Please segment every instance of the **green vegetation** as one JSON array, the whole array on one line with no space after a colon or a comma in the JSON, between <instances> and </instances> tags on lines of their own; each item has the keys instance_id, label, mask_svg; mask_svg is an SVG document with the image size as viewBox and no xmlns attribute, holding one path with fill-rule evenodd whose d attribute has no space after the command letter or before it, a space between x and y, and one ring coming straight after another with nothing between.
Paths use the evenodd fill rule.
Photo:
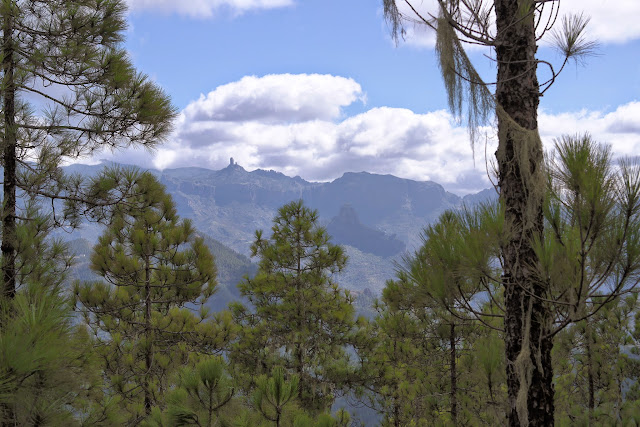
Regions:
<instances>
[{"instance_id":1,"label":"green vegetation","mask_svg":"<svg viewBox=\"0 0 640 427\"><path fill-rule=\"evenodd\" d=\"M63 162L109 147L114 148L135 145L154 147L170 133L175 110L162 90L133 68L122 45L126 26L124 1L53 0L49 1L33 0L23 1L8 0L0 2L0 25L2 29L0 52L2 75L0 86L3 113L0 124L2 134L3 198L2 223L2 254L3 294L11 299L16 293L17 219L28 217L18 202L17 195L41 201L63 200L69 209L54 210L55 222L77 223L80 204L103 204L106 187L99 191L76 177L65 177L60 168Z\"/></svg>"},{"instance_id":2,"label":"green vegetation","mask_svg":"<svg viewBox=\"0 0 640 427\"><path fill-rule=\"evenodd\" d=\"M189 221L179 221L173 202L153 175L146 173L139 176L133 188L135 195L128 198L113 212L109 226L95 247L91 260L91 269L105 280L99 282L76 284L74 292L94 337L96 350L104 364L103 369L108 382L122 402L121 409L128 412L130 421L151 413L151 409L168 389L168 375L179 366L183 366L192 354L216 352L221 348L228 333L216 330L213 324L205 322L208 314L205 309L197 316L186 305L201 305L215 290L216 269L213 258L201 239L197 239Z\"/></svg>"},{"instance_id":3,"label":"green vegetation","mask_svg":"<svg viewBox=\"0 0 640 427\"><path fill-rule=\"evenodd\" d=\"M356 329L352 299L348 291L340 289L331 276L343 269L347 261L341 247L331 244L326 230L318 225L318 214L297 201L283 206L274 220L271 239L264 239L262 231L256 231L256 239L252 246L252 255L260 257L259 269L255 277L246 279L238 285L243 297L247 297L250 307L237 303L232 305L233 316L240 327L238 340L231 350L230 357L248 377L247 381L252 384L256 375L267 373L277 365L298 376L300 384L300 399L303 407L312 412L329 410L348 368L346 346L350 344Z\"/></svg>"},{"instance_id":4,"label":"green vegetation","mask_svg":"<svg viewBox=\"0 0 640 427\"><path fill-rule=\"evenodd\" d=\"M585 39L585 29L589 19L581 14L567 14L560 19L558 1L534 0L437 0L437 12L405 16L398 5L407 5L415 12L419 2L411 0L382 0L384 12L396 40L405 34L404 25L422 25L435 31L436 39L435 49L452 113L467 122L472 146L477 142L480 129L494 118L497 125L496 175L507 231L501 248L504 294L504 340L505 344L508 398L508 425L513 426L548 426L554 423L554 395L552 355L556 301L549 296L554 292L549 282L534 272L542 261L535 245L544 240L546 226L544 216L546 174L543 147L538 128L538 110L541 97L557 80L558 76L570 60L578 61L593 52L595 43ZM486 47L496 68L496 78L486 83L465 48L470 45ZM538 48L545 34L549 35L562 58L559 64L537 58ZM541 83L537 80L539 64L549 73L549 78Z\"/></svg>"},{"instance_id":5,"label":"green vegetation","mask_svg":"<svg viewBox=\"0 0 640 427\"><path fill-rule=\"evenodd\" d=\"M336 283L348 258L318 223L318 214L297 200L280 208L268 238L259 230L251 249L259 262L257 272L240 280L237 293L245 299L213 314L207 306L217 298L216 262L209 245L230 265L246 266L249 261L198 235L189 222L178 218L173 200L152 174L122 171L118 181L130 190L119 204L105 209L109 223L87 261L96 280L75 283L72 304L64 284L72 261L69 252L86 250L86 243L75 241L68 246L47 236L49 218L32 211L31 220L19 222L18 276L16 297L2 300L0 348L0 408L4 425L311 426L392 425L495 425L503 423L509 409L504 340L505 299L501 281L503 261L501 249L507 237L502 205L495 203L445 213L424 231L422 245L398 267L397 279L389 281L366 318L356 318L355 298ZM640 266L640 169L627 161L614 165L606 148L581 135L557 141L556 156L549 158L545 211L546 236L533 245L541 262L534 274L546 282L555 305L553 360L557 425L634 423L640 421L640 355L636 285ZM358 402L379 414L373 419L355 407L335 408L347 401ZM371 301L371 295L361 294L362 301Z\"/></svg>"},{"instance_id":6,"label":"green vegetation","mask_svg":"<svg viewBox=\"0 0 640 427\"><path fill-rule=\"evenodd\" d=\"M153 174L112 168L86 181L62 176L58 167L62 158L78 156L104 146L153 145L169 132L173 111L165 95L133 70L119 46L124 24L123 1L1 1L4 195L2 217L2 291L0 295L0 422L2 426L257 426L342 427L358 425L357 407L337 408L337 402L354 401L376 412L382 426L527 425L640 425L640 314L637 285L640 280L640 166L627 158L614 164L609 149L596 143L587 135L562 138L543 164L536 118L539 87L530 55L536 50L533 2L497 0L499 85L493 106L460 44L459 35L484 23L490 13L461 14L456 6L478 3L440 1L441 16L424 22L438 29L438 50L453 110L460 113L464 85L474 104L469 114L476 125L494 106L498 118L501 201L444 213L423 231L421 247L407 257L364 317L356 317L355 297L338 284L348 256L319 223L319 215L300 200L283 205L273 220L270 237L258 230L250 250L259 266L196 231L190 220L179 219L174 201ZM89 256L79 260L85 272L69 287L73 255L89 250L82 240L66 244L52 237L51 231L62 223L76 225L83 216L108 223ZM23 91L44 97L54 104L48 114L36 120L17 95ZM71 86L69 98L51 99L31 85L36 77L47 84ZM236 285L240 302L216 304L219 280ZM383 3L396 31L401 17L391 0ZM394 240L360 226L360 234L395 246ZM566 46L566 59L590 46ZM486 44L488 40L471 31L466 37ZM44 213L38 201L51 200L51 210ZM24 203L17 204L16 188L24 190ZM367 303L373 295L362 291L358 300ZM584 26L567 34L577 40Z\"/></svg>"}]
</instances>

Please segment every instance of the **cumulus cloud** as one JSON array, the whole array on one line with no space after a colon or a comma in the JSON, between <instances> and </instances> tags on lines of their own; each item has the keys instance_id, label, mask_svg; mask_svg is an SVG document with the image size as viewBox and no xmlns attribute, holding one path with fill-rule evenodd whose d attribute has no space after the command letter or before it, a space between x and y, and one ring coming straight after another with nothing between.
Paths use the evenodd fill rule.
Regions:
<instances>
[{"instance_id":1,"label":"cumulus cloud","mask_svg":"<svg viewBox=\"0 0 640 427\"><path fill-rule=\"evenodd\" d=\"M560 16L570 13L582 13L590 19L586 35L588 39L595 40L602 43L621 43L640 38L640 27L636 22L640 12L640 1L636 0L562 0L560 6ZM435 44L435 32L422 24L407 24L406 42L411 45L432 48ZM423 17L429 19L430 15L438 16L438 5L436 0L413 0L412 4L417 12ZM421 21L414 11L403 1L397 1L398 8L406 16L415 21ZM556 27L562 25L558 20ZM548 12L552 7L547 7Z\"/></svg>"},{"instance_id":2,"label":"cumulus cloud","mask_svg":"<svg viewBox=\"0 0 640 427\"><path fill-rule=\"evenodd\" d=\"M207 18L211 17L220 9L226 8L238 13L242 13L254 9L269 9L289 6L295 3L293 0L189 0L185 1L167 0L126 0L131 11L152 10L160 11L164 13L175 13L188 16L195 18Z\"/></svg>"},{"instance_id":3,"label":"cumulus cloud","mask_svg":"<svg viewBox=\"0 0 640 427\"><path fill-rule=\"evenodd\" d=\"M337 178L347 171L364 171L383 174L392 174L410 179L436 181L455 191L467 192L486 187L484 160L479 159L476 166L465 128L458 127L449 113L439 111L426 114L418 114L406 109L382 107L374 108L341 121L315 120L287 123L269 123L257 121L188 121L183 119L175 139L160 150L155 160L155 167L198 166L216 169L226 166L231 156L246 169L274 169L291 176L299 175L308 180L325 181Z\"/></svg>"},{"instance_id":4,"label":"cumulus cloud","mask_svg":"<svg viewBox=\"0 0 640 427\"><path fill-rule=\"evenodd\" d=\"M614 111L609 112L591 111L584 110L576 112L569 112L557 114L551 114L541 111L539 119L539 126L542 138L548 148L552 148L553 140L563 135L574 135L588 132L600 143L610 144L615 156L636 156L640 151L640 102L633 102L620 106Z\"/></svg>"},{"instance_id":5,"label":"cumulus cloud","mask_svg":"<svg viewBox=\"0 0 640 427\"><path fill-rule=\"evenodd\" d=\"M420 180L431 180L444 184L448 189L465 193L481 189L488 185L484 161L477 156L475 165L466 130L458 126L450 114L443 110L421 115L406 109L381 107L348 117L344 116L343 108L363 100L365 96L360 85L351 79L328 75L296 75L285 74L260 77L250 77L219 87L189 104L182 112L176 124L176 131L170 142L159 149L153 158L145 157L142 150L100 155L115 161L138 164L145 167L166 168L196 166L218 169L227 166L230 156L247 169L274 169L291 176L299 175L308 180L323 181L335 179L348 171L365 171Z\"/></svg>"},{"instance_id":6,"label":"cumulus cloud","mask_svg":"<svg viewBox=\"0 0 640 427\"><path fill-rule=\"evenodd\" d=\"M364 100L361 86L352 79L337 76L313 74L280 74L261 77L251 76L244 77L239 81L220 86L207 95L201 95L199 99L187 106L184 112L187 121L228 121L233 122L257 120L264 122L298 122L316 119L329 120L337 118L341 112L341 108L349 105L359 99Z\"/></svg>"},{"instance_id":7,"label":"cumulus cloud","mask_svg":"<svg viewBox=\"0 0 640 427\"><path fill-rule=\"evenodd\" d=\"M640 2L636 0L562 0L561 11L569 11L576 12L583 11L585 15L591 18L590 24L587 28L589 38L605 43L609 42L618 43L622 43L634 39L640 38L640 27L637 23L638 16L640 16Z\"/></svg>"},{"instance_id":8,"label":"cumulus cloud","mask_svg":"<svg viewBox=\"0 0 640 427\"><path fill-rule=\"evenodd\" d=\"M448 112L441 111L419 114L407 109L379 107L345 118L341 109L363 97L361 86L351 80L333 76L283 75L266 78L251 78L220 87L190 104L182 113L170 142L159 149L153 158L143 151L129 151L108 156L112 160L160 169L193 166L217 169L225 167L232 156L245 169L274 169L291 176L298 175L310 181L325 181L334 179L349 171L365 171L419 180L434 180L449 190L462 194L478 191L490 186L486 171L485 151L492 159L496 144L493 129L485 129L487 146L477 146L474 157L466 129L460 126ZM640 102L631 102L610 112L584 111L555 114L540 111L540 133L546 148L552 149L554 139L566 134L591 133L598 142L611 143L615 156L634 155L640 152ZM245 105L248 111L229 113L232 105ZM291 87L277 82L291 80Z\"/></svg>"}]
</instances>

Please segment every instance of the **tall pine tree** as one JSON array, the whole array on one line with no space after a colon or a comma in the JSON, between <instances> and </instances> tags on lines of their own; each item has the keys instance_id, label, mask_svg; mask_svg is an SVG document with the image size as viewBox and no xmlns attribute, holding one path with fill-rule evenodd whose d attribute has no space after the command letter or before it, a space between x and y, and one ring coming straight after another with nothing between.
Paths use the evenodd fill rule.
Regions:
<instances>
[{"instance_id":1,"label":"tall pine tree","mask_svg":"<svg viewBox=\"0 0 640 427\"><path fill-rule=\"evenodd\" d=\"M29 220L19 220L17 224L16 294L13 299L0 298L0 365L0 423L7 426L22 425L74 425L76 415L82 414L88 418L100 418L105 412L102 408L95 412L84 404L89 400L99 400L101 396L101 381L96 369L96 361L91 351L90 340L83 328L74 325L72 307L63 291L72 261L67 245L58 240L50 238L51 218L38 212L32 204L25 208L28 213Z\"/></svg>"},{"instance_id":2,"label":"tall pine tree","mask_svg":"<svg viewBox=\"0 0 640 427\"><path fill-rule=\"evenodd\" d=\"M4 169L2 223L2 264L3 296L13 298L16 290L17 217L26 217L20 211L19 197L46 198L61 198L74 203L91 199L91 194L86 192L77 180L65 178L58 169L63 160L89 154L104 147L115 148L137 144L152 148L168 134L175 112L167 96L143 75L134 70L122 45L126 25L124 0L2 0L0 4L0 59L0 87L2 148L1 161Z\"/></svg>"},{"instance_id":3,"label":"tall pine tree","mask_svg":"<svg viewBox=\"0 0 640 427\"><path fill-rule=\"evenodd\" d=\"M422 24L436 31L436 48L451 110L458 116L466 117L473 145L479 126L485 124L493 115L497 120L498 148L496 152L498 182L506 223L510 229L502 249L505 310L504 314L506 367L509 404L508 418L510 426L546 426L554 423L553 373L551 355L553 344L552 324L554 317L554 306L548 303L550 290L535 272L540 260L533 245L542 239L544 227L543 210L545 187L545 173L542 144L538 130L538 109L541 96L550 87L569 60L578 58L592 52L594 45L583 37L588 20L580 14L558 19L559 0L437 0L437 11L424 11L417 0L383 0L384 11L396 39L404 33L404 23ZM464 48L469 45L480 45L492 50L491 57L497 68L497 78L490 84L482 79ZM537 58L539 40L557 24L561 23L552 36L563 58L559 66ZM538 65L542 65L546 74L541 85L538 78Z\"/></svg>"},{"instance_id":4,"label":"tall pine tree","mask_svg":"<svg viewBox=\"0 0 640 427\"><path fill-rule=\"evenodd\" d=\"M302 201L294 201L280 208L274 222L271 239L264 239L262 231L256 231L256 239L252 246L252 255L260 257L259 270L254 278L247 278L238 285L241 293L249 302L249 306L235 304L232 309L235 318L241 327L240 336L231 352L231 359L251 375L268 374L274 366L282 366L300 379L300 401L303 408L316 413L330 408L345 373L348 369L345 351L355 327L354 310L350 294L340 288L330 277L345 267L347 259L341 247L331 244L326 230L318 225L318 212L305 207Z\"/></svg>"},{"instance_id":5,"label":"tall pine tree","mask_svg":"<svg viewBox=\"0 0 640 427\"><path fill-rule=\"evenodd\" d=\"M228 331L205 321L207 310L201 309L199 316L194 313L195 306L204 302L216 289L216 268L212 256L189 222L178 218L173 201L153 175L145 172L137 177L134 187L135 196L131 196L114 211L110 225L100 238L91 257L91 268L105 280L101 282L78 284L74 290L97 342L97 349L104 363L104 371L114 393L122 398L122 403L128 412L130 421L137 421L150 414L152 406L159 402L167 388L169 374L176 368L187 363L190 352L211 353L219 350Z\"/></svg>"}]
</instances>

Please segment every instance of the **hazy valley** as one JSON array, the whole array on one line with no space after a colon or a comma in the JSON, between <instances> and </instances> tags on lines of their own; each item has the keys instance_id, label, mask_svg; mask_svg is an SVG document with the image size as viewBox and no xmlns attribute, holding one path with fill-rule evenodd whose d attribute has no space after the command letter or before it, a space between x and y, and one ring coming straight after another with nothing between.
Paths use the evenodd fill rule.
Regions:
<instances>
[{"instance_id":1,"label":"hazy valley","mask_svg":"<svg viewBox=\"0 0 640 427\"><path fill-rule=\"evenodd\" d=\"M166 187L173 198L181 217L191 219L216 257L220 289L211 302L212 308L219 309L238 296L235 286L244 274L254 274L257 267L249 257L256 230L263 229L268 236L277 208L293 200L303 199L308 206L318 210L321 224L326 226L333 242L344 246L349 259L346 269L334 278L337 283L368 300L367 295L379 295L387 280L394 277L396 264L408 252L413 252L420 243L421 230L436 219L445 210L474 204L495 196L495 192L489 189L463 197L447 192L439 183L414 181L393 176L350 172L331 182L308 182L299 177L290 177L278 172L261 170L247 171L236 162L219 171L200 168L183 168L152 171ZM63 237L74 242L73 247L78 257L73 276L82 279L91 278L87 257L93 244L101 232L102 225L86 224L80 229L70 234L58 233ZM72 165L67 168L67 172L94 176L103 166Z\"/></svg>"}]
</instances>

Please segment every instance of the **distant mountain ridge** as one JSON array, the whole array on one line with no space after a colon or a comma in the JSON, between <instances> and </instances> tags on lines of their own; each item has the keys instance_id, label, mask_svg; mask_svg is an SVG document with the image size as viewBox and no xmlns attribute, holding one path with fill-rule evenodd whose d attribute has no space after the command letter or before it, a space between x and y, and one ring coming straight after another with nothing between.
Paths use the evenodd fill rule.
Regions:
<instances>
[{"instance_id":1,"label":"distant mountain ridge","mask_svg":"<svg viewBox=\"0 0 640 427\"><path fill-rule=\"evenodd\" d=\"M395 277L394 264L406 250L411 252L419 246L421 231L445 210L459 208L465 203L473 204L491 197L492 189L462 198L445 190L442 186L434 182L409 180L389 175L381 175L364 172L349 172L331 182L309 182L299 177L289 177L279 172L261 170L247 171L235 162L219 171L192 167L160 170L152 170L173 197L180 215L191 219L198 230L244 256L250 255L250 246L258 229L269 235L273 219L279 207L293 200L303 199L306 205L318 211L322 225L328 226L334 242L346 245L347 252L354 255L348 265L346 272L336 278L337 282L352 290L380 292L386 280ZM66 170L93 176L103 165L70 165ZM91 240L98 235L88 227L81 236ZM349 217L358 219L350 227L346 223ZM376 266L377 275L370 274L372 265ZM340 212L344 205L350 205L348 212Z\"/></svg>"}]
</instances>

